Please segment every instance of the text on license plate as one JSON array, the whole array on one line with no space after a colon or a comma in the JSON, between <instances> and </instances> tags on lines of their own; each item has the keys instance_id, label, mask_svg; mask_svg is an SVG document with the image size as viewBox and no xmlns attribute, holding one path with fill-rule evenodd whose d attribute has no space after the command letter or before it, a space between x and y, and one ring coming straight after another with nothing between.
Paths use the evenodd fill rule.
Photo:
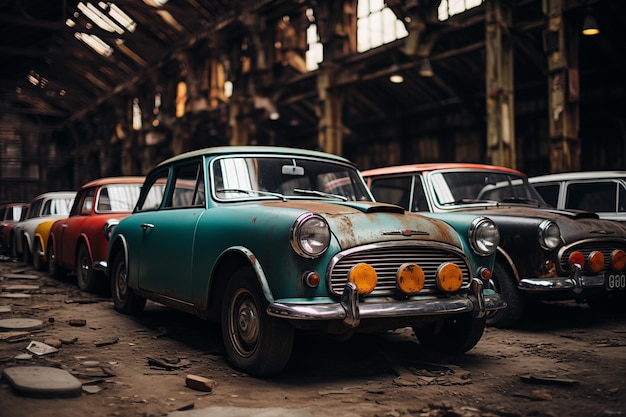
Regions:
<instances>
[{"instance_id":1,"label":"text on license plate","mask_svg":"<svg viewBox=\"0 0 626 417\"><path fill-rule=\"evenodd\" d=\"M626 273L605 273L605 287L607 291L623 290L626 289Z\"/></svg>"}]
</instances>

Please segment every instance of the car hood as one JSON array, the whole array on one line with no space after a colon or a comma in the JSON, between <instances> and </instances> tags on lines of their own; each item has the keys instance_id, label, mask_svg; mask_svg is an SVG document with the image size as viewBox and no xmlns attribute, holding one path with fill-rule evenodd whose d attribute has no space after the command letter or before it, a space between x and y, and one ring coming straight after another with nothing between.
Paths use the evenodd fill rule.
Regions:
<instances>
[{"instance_id":1,"label":"car hood","mask_svg":"<svg viewBox=\"0 0 626 417\"><path fill-rule=\"evenodd\" d=\"M527 223L537 226L545 220L550 220L558 224L565 242L588 238L601 237L626 239L626 227L614 221L600 219L596 213L577 210L568 210L546 209L524 206L499 206L497 207L485 207L462 211L481 215L491 218L498 226L502 230L506 231L507 227L518 228Z\"/></svg>"},{"instance_id":2,"label":"car hood","mask_svg":"<svg viewBox=\"0 0 626 417\"><path fill-rule=\"evenodd\" d=\"M298 216L302 213L311 212L319 215L325 218L342 249L371 243L384 241L433 240L450 244L459 248L463 247L459 234L448 224L437 219L425 217L415 213L409 213L399 206L389 204L373 202L339 202L290 200L286 201L261 203L264 207L271 208L273 214L278 215L282 211L286 215L293 215Z\"/></svg>"}]
</instances>

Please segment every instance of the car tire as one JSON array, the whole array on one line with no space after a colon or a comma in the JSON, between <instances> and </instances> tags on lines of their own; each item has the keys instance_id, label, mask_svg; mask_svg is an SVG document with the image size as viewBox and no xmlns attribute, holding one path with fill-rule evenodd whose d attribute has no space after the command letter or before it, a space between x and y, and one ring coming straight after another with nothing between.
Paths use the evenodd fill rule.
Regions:
<instances>
[{"instance_id":1,"label":"car tire","mask_svg":"<svg viewBox=\"0 0 626 417\"><path fill-rule=\"evenodd\" d=\"M101 281L92 267L92 263L87 246L81 243L77 252L75 267L76 269L76 277L78 288L85 292L94 293L101 289Z\"/></svg>"},{"instance_id":2,"label":"car tire","mask_svg":"<svg viewBox=\"0 0 626 417\"><path fill-rule=\"evenodd\" d=\"M30 247L26 238L24 238L23 241L22 247L23 251L22 255L22 259L26 264L31 265L33 264L33 257L31 252Z\"/></svg>"},{"instance_id":3,"label":"car tire","mask_svg":"<svg viewBox=\"0 0 626 417\"><path fill-rule=\"evenodd\" d=\"M39 238L35 238L35 240L33 250L33 266L35 270L39 271L43 271L45 268L45 263L40 254L42 252L42 248L41 241Z\"/></svg>"},{"instance_id":4,"label":"car tire","mask_svg":"<svg viewBox=\"0 0 626 417\"><path fill-rule=\"evenodd\" d=\"M522 317L524 312L525 303L524 296L517 288L517 282L508 268L499 261L495 262L492 277L493 289L503 297L507 304L507 308L492 311L487 314L487 326L492 327L505 329L506 328L511 328L518 324Z\"/></svg>"},{"instance_id":5,"label":"car tire","mask_svg":"<svg viewBox=\"0 0 626 417\"><path fill-rule=\"evenodd\" d=\"M261 290L252 267L242 267L235 272L228 282L223 299L222 312L222 336L229 361L234 368L257 377L267 377L272 376L282 371L288 363L293 346L294 336L294 328L284 320L269 316L266 312L267 302Z\"/></svg>"},{"instance_id":6,"label":"car tire","mask_svg":"<svg viewBox=\"0 0 626 417\"><path fill-rule=\"evenodd\" d=\"M126 258L122 251L118 251L115 255L111 268L111 294L113 301L115 310L126 315L138 315L143 311L146 304L146 299L136 294L134 290L128 285L128 275Z\"/></svg>"},{"instance_id":7,"label":"car tire","mask_svg":"<svg viewBox=\"0 0 626 417\"><path fill-rule=\"evenodd\" d=\"M11 249L10 254L11 252L11 257L15 260L17 260L19 253L18 255L17 246L17 239L14 234L13 237L11 239Z\"/></svg>"},{"instance_id":8,"label":"car tire","mask_svg":"<svg viewBox=\"0 0 626 417\"><path fill-rule=\"evenodd\" d=\"M47 253L48 275L56 279L61 279L65 278L67 271L58 264L57 259L55 248L54 244L52 240L49 240L47 247Z\"/></svg>"},{"instance_id":9,"label":"car tire","mask_svg":"<svg viewBox=\"0 0 626 417\"><path fill-rule=\"evenodd\" d=\"M414 328L415 335L422 346L431 349L451 354L462 354L472 349L482 337L486 324L486 317L480 318L475 318L468 314L461 314L446 318L440 325L427 328Z\"/></svg>"}]
</instances>

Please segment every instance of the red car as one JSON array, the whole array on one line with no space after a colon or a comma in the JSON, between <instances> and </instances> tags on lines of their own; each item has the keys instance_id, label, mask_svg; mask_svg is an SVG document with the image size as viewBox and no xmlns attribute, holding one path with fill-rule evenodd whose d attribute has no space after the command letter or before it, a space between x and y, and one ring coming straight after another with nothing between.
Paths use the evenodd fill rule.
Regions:
<instances>
[{"instance_id":1,"label":"red car","mask_svg":"<svg viewBox=\"0 0 626 417\"><path fill-rule=\"evenodd\" d=\"M115 225L123 218L130 214L134 207L145 177L110 177L95 180L83 185L78 192L68 218L57 220L52 226L47 247L48 269L51 276L59 278L69 271L75 271L78 286L82 291L95 292L104 288L105 281L103 272L106 267L108 240Z\"/></svg>"}]
</instances>

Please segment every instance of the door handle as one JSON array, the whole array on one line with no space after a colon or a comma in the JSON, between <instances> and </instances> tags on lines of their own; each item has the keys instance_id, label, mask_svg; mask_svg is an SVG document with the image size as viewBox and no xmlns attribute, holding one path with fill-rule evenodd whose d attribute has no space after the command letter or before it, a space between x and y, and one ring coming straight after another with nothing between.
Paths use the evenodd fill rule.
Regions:
<instances>
[{"instance_id":1,"label":"door handle","mask_svg":"<svg viewBox=\"0 0 626 417\"><path fill-rule=\"evenodd\" d=\"M140 227L144 230L144 231L148 229L148 228L153 229L154 227L154 225L153 224L145 223L143 225L142 223Z\"/></svg>"},{"instance_id":2,"label":"door handle","mask_svg":"<svg viewBox=\"0 0 626 417\"><path fill-rule=\"evenodd\" d=\"M69 226L66 224L62 224L61 228L62 226L62 228L66 228Z\"/></svg>"}]
</instances>

